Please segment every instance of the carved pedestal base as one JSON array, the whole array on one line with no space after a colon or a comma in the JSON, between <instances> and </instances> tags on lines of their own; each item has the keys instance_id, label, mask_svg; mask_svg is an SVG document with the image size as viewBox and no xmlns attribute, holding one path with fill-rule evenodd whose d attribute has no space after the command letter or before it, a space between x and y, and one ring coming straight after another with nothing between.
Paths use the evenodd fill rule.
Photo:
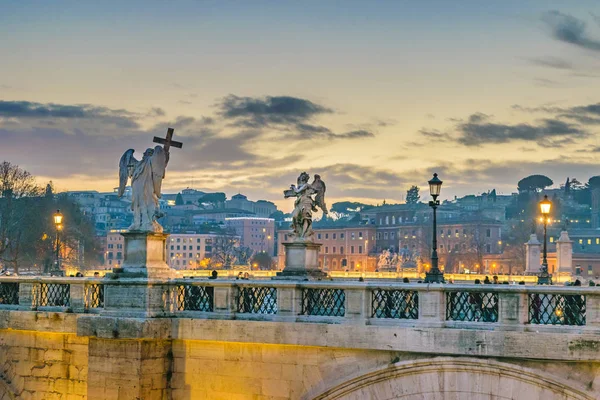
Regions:
<instances>
[{"instance_id":1,"label":"carved pedestal base","mask_svg":"<svg viewBox=\"0 0 600 400\"><path fill-rule=\"evenodd\" d=\"M113 269L112 278L137 278L166 279L176 277L176 271L169 267L166 263L166 241L169 234L149 232L140 232L132 231L120 234L124 237L124 261L122 267Z\"/></svg>"},{"instance_id":2,"label":"carved pedestal base","mask_svg":"<svg viewBox=\"0 0 600 400\"><path fill-rule=\"evenodd\" d=\"M166 240L169 235L162 233L129 231L122 233L124 240L124 261L121 268L114 268L112 273L105 277L111 282L105 286L105 301L103 314L108 315L115 314L136 317L152 317L164 314L164 297L167 280L177 277L177 273L166 264Z\"/></svg>"},{"instance_id":3,"label":"carved pedestal base","mask_svg":"<svg viewBox=\"0 0 600 400\"><path fill-rule=\"evenodd\" d=\"M288 243L283 243L285 250L285 266L283 271L277 273L277 276L271 279L284 280L308 280L327 279L329 275L319 269L318 254L321 244L310 242L292 242Z\"/></svg>"}]
</instances>

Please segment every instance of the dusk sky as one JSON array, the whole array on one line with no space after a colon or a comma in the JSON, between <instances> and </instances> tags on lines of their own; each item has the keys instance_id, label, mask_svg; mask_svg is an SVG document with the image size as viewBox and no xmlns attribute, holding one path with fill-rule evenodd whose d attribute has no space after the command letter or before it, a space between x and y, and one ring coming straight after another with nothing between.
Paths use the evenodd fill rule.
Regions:
<instances>
[{"instance_id":1,"label":"dusk sky","mask_svg":"<svg viewBox=\"0 0 600 400\"><path fill-rule=\"evenodd\" d=\"M557 185L569 177L585 181L598 174L600 115L600 6L598 1L363 1L174 1L18 1L0 2L0 159L17 164L36 175L41 184L51 179L58 190L109 190L118 185L118 160L128 148L134 148L139 159L155 135L164 137L167 126L175 127L175 138L184 142L183 150L173 149L163 191L176 192L187 187L208 191L241 192L253 199L273 200L287 212L293 206L281 194L302 171L321 174L327 185L328 204L341 200L401 202L411 184L420 185L425 193L427 180L437 171L444 182L443 199L490 190L511 194L520 178L535 173L548 175Z\"/></svg>"}]
</instances>

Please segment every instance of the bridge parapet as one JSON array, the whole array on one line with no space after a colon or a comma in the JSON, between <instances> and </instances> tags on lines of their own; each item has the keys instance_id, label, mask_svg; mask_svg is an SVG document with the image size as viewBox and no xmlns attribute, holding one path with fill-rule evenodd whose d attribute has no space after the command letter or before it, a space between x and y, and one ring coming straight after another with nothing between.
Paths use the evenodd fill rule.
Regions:
<instances>
[{"instance_id":1,"label":"bridge parapet","mask_svg":"<svg viewBox=\"0 0 600 400\"><path fill-rule=\"evenodd\" d=\"M492 330L529 330L555 332L600 332L600 287L535 286L513 285L427 284L388 282L308 281L299 282L279 281L209 280L179 279L166 281L139 279L116 280L87 278L39 278L3 277L0 281L0 309L31 310L77 313L98 313L107 315L128 317L153 316L183 318L254 320L289 322L312 322L359 325L390 325ZM134 308L139 302L147 308Z\"/></svg>"}]
</instances>

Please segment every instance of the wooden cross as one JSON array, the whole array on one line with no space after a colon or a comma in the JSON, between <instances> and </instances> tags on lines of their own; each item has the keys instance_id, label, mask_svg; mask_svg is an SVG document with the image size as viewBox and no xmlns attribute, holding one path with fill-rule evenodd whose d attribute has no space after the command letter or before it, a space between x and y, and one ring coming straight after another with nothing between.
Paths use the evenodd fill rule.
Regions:
<instances>
[{"instance_id":1,"label":"wooden cross","mask_svg":"<svg viewBox=\"0 0 600 400\"><path fill-rule=\"evenodd\" d=\"M159 137L154 136L153 142L156 143L163 144L164 149L167 153L168 152L170 147L172 146L178 148L182 148L182 144L181 142L173 141L172 138L174 130L173 128L168 128L168 130L165 138L164 139Z\"/></svg>"}]
</instances>

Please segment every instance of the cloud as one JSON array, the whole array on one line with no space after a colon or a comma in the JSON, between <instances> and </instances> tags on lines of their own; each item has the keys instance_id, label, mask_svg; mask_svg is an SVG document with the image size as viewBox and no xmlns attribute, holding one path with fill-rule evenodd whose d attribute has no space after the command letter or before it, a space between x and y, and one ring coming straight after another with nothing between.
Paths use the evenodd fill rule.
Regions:
<instances>
[{"instance_id":1,"label":"cloud","mask_svg":"<svg viewBox=\"0 0 600 400\"><path fill-rule=\"evenodd\" d=\"M557 40L583 48L589 50L596 51L600 51L600 40L590 37L586 31L586 23L583 21L570 15L559 12L560 11L552 10L542 14L542 20L550 29L551 35Z\"/></svg>"},{"instance_id":2,"label":"cloud","mask_svg":"<svg viewBox=\"0 0 600 400\"><path fill-rule=\"evenodd\" d=\"M325 126L312 123L319 116L334 113L332 109L305 99L288 96L242 97L231 95L224 98L216 105L218 109L218 115L232 127L238 128L253 129L264 133L265 137L275 140L287 140L297 141L323 139L334 140L348 140L374 137L375 135L370 129L364 128L353 129L338 134ZM276 132L275 136L268 133Z\"/></svg>"},{"instance_id":3,"label":"cloud","mask_svg":"<svg viewBox=\"0 0 600 400\"><path fill-rule=\"evenodd\" d=\"M572 143L573 139L580 139L590 136L587 132L575 125L554 119L544 119L537 121L536 125L524 123L512 125L508 124L493 123L487 118L482 118L480 114L473 114L466 123L459 123L456 127L459 134L457 141L462 144L468 146L475 146L492 143L507 143L515 140L530 141L534 142L546 147L559 147L567 143Z\"/></svg>"},{"instance_id":4,"label":"cloud","mask_svg":"<svg viewBox=\"0 0 600 400\"><path fill-rule=\"evenodd\" d=\"M564 70L569 70L573 69L573 65L569 62L561 58L552 56L548 56L544 57L540 57L528 59L532 64L545 67Z\"/></svg>"},{"instance_id":5,"label":"cloud","mask_svg":"<svg viewBox=\"0 0 600 400\"><path fill-rule=\"evenodd\" d=\"M561 83L550 79L544 78L534 78L533 81L536 86L552 88L559 87L561 86Z\"/></svg>"},{"instance_id":6,"label":"cloud","mask_svg":"<svg viewBox=\"0 0 600 400\"><path fill-rule=\"evenodd\" d=\"M65 105L49 103L45 104L25 101L4 101L0 100L0 117L24 119L101 119L122 128L138 128L139 126L135 120L139 117L137 114L129 112L125 110L113 110L105 107L101 107L84 104L80 105Z\"/></svg>"},{"instance_id":7,"label":"cloud","mask_svg":"<svg viewBox=\"0 0 600 400\"><path fill-rule=\"evenodd\" d=\"M332 113L333 110L305 99L288 96L267 96L263 98L241 97L230 95L224 98L218 106L220 110L219 114L226 119L235 120L238 125L244 125L250 127L255 127L266 126L270 124L295 124L307 121L318 115L323 114Z\"/></svg>"},{"instance_id":8,"label":"cloud","mask_svg":"<svg viewBox=\"0 0 600 400\"><path fill-rule=\"evenodd\" d=\"M439 130L435 129L422 129L418 131L421 135L429 139L432 139L438 141L444 141L444 142L453 140L452 139L452 138L448 133L440 132Z\"/></svg>"},{"instance_id":9,"label":"cloud","mask_svg":"<svg viewBox=\"0 0 600 400\"><path fill-rule=\"evenodd\" d=\"M600 125L600 103L593 103L587 105L568 107L550 107L546 106L540 107L525 107L517 105L513 105L512 108L519 111L533 113L543 113L554 114L555 117L561 119L567 119L575 121L583 125Z\"/></svg>"}]
</instances>

